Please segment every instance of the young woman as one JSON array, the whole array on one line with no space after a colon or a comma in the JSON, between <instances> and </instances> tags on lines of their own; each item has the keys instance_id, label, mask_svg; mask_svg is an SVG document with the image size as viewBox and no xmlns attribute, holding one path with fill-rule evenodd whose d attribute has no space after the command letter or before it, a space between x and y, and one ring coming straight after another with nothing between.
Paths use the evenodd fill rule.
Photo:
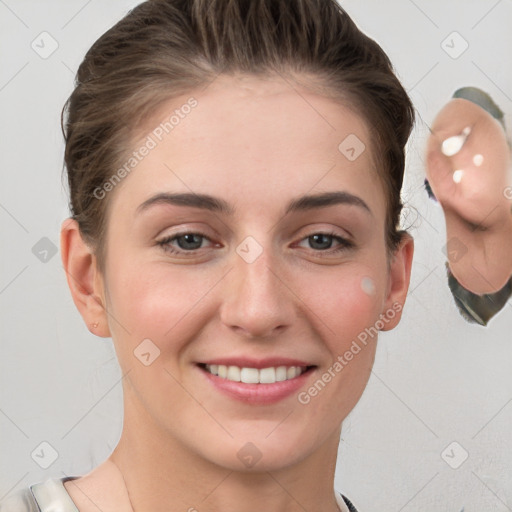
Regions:
<instances>
[{"instance_id":1,"label":"young woman","mask_svg":"<svg viewBox=\"0 0 512 512\"><path fill-rule=\"evenodd\" d=\"M372 369L378 333L397 326L408 290L414 240L398 228L405 145L413 126L413 107L380 46L359 31L339 5L327 0L153 0L141 4L94 43L79 68L76 86L66 107L64 125L72 217L61 225L62 258L73 300L90 330L99 337L112 337L123 374L124 420L120 442L107 460L84 476L51 479L23 491L0 506L0 511L47 510L122 512L161 511L351 511L357 508L333 489L336 459L342 424L363 393Z\"/></svg>"}]
</instances>

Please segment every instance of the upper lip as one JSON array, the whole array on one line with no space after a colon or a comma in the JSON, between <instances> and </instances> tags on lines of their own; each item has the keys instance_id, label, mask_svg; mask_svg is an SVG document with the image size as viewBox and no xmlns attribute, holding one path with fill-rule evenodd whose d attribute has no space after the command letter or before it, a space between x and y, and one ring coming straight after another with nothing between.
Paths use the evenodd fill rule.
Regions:
<instances>
[{"instance_id":1,"label":"upper lip","mask_svg":"<svg viewBox=\"0 0 512 512\"><path fill-rule=\"evenodd\" d=\"M209 365L215 365L236 366L242 368L244 367L260 369L270 367L289 366L298 366L302 367L315 366L310 363L301 360L283 357L273 357L261 359L256 359L245 357L225 357L221 358L217 358L204 361L198 364Z\"/></svg>"}]
</instances>

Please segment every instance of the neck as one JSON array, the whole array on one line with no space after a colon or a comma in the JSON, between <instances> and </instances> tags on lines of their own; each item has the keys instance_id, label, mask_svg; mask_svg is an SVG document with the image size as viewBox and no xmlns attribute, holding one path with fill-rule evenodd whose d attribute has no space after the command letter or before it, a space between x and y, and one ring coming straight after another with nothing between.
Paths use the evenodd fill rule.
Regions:
<instances>
[{"instance_id":1,"label":"neck","mask_svg":"<svg viewBox=\"0 0 512 512\"><path fill-rule=\"evenodd\" d=\"M259 512L263 509L269 512L302 512L306 510L321 510L325 512L339 512L334 493L334 476L340 428L313 453L307 455L300 461L283 468L257 471L255 467L246 471L235 471L217 464L174 439L170 433L159 428L140 412L140 403L135 415L133 405L125 401L125 418L122 435L116 448L109 458L117 467L124 481L133 512L181 512L185 511L192 512Z\"/></svg>"}]
</instances>

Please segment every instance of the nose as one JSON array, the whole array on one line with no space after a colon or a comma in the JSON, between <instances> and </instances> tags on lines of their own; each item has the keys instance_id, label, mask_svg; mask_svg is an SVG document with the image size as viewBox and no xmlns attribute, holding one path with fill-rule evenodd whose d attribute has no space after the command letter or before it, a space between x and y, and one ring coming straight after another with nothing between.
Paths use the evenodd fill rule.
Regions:
<instances>
[{"instance_id":1,"label":"nose","mask_svg":"<svg viewBox=\"0 0 512 512\"><path fill-rule=\"evenodd\" d=\"M282 265L278 265L265 249L254 261L248 262L237 254L235 258L234 268L227 274L224 290L225 296L221 308L221 320L228 328L250 339L269 338L281 333L292 324L296 309L294 301L295 296L289 285Z\"/></svg>"}]
</instances>

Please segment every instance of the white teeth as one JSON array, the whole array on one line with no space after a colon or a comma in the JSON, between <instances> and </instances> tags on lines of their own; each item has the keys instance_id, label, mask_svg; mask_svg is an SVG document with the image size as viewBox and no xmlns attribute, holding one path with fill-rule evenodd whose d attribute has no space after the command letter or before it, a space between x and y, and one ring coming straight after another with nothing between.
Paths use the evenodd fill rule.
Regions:
<instances>
[{"instance_id":1,"label":"white teeth","mask_svg":"<svg viewBox=\"0 0 512 512\"><path fill-rule=\"evenodd\" d=\"M259 370L255 368L244 368L246 367L242 368L240 373L241 377L241 382L253 384L255 384L259 383Z\"/></svg>"},{"instance_id":2,"label":"white teeth","mask_svg":"<svg viewBox=\"0 0 512 512\"><path fill-rule=\"evenodd\" d=\"M283 381L287 379L287 370L286 366L280 366L276 368L276 381Z\"/></svg>"},{"instance_id":3,"label":"white teeth","mask_svg":"<svg viewBox=\"0 0 512 512\"><path fill-rule=\"evenodd\" d=\"M229 366L227 372L227 379L233 381L240 382L241 378L241 373L240 368L239 368L235 366Z\"/></svg>"},{"instance_id":4,"label":"white teeth","mask_svg":"<svg viewBox=\"0 0 512 512\"><path fill-rule=\"evenodd\" d=\"M217 365L213 364L211 365L205 365L205 369L212 374L231 381L237 382L241 382L249 384L270 384L295 378L305 372L307 367L289 366L269 367L260 369L247 367L242 368L235 366Z\"/></svg>"},{"instance_id":5,"label":"white teeth","mask_svg":"<svg viewBox=\"0 0 512 512\"><path fill-rule=\"evenodd\" d=\"M269 368L264 368L259 371L259 382L263 384L272 383L276 382L276 373L275 368L271 367Z\"/></svg>"}]
</instances>

